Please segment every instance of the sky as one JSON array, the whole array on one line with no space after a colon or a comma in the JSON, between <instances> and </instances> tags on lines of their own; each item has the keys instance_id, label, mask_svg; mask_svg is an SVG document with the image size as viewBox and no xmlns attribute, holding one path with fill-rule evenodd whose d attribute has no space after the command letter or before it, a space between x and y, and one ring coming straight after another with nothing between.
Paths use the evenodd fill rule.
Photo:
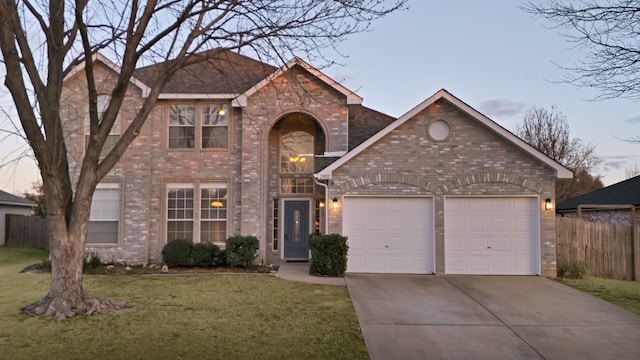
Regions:
<instances>
[{"instance_id":1,"label":"sky","mask_svg":"<svg viewBox=\"0 0 640 360\"><path fill-rule=\"evenodd\" d=\"M594 145L603 160L595 172L608 185L625 180L625 169L640 167L640 144L623 140L640 136L640 102L627 99L591 100L599 93L562 82L567 73L557 65L572 66L585 54L584 49L577 49L556 31L520 9L521 2L505 0L479 1L470 0L442 1L409 0L409 9L392 14L372 24L372 31L353 35L338 45L339 52L348 56L344 58L328 53L338 63L321 71L364 98L363 105L393 116L401 116L442 88L512 132L522 120L525 110L533 105L549 108L554 104L567 118L572 136ZM34 162L26 158L17 165L0 166L0 189L17 194L30 189L33 182L39 178ZM14 136L0 137L0 165L27 149L24 141ZM1 124L3 130L13 130L9 122Z\"/></svg>"}]
</instances>

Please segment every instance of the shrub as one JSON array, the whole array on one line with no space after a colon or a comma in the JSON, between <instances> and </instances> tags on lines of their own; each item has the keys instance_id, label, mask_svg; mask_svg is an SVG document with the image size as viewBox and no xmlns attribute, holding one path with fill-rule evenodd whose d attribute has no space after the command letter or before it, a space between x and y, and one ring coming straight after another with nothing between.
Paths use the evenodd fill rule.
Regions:
<instances>
[{"instance_id":1,"label":"shrub","mask_svg":"<svg viewBox=\"0 0 640 360\"><path fill-rule=\"evenodd\" d=\"M560 277L570 279L581 279L585 277L588 273L588 269L585 263L576 261L559 260L557 266L557 276Z\"/></svg>"},{"instance_id":2,"label":"shrub","mask_svg":"<svg viewBox=\"0 0 640 360\"><path fill-rule=\"evenodd\" d=\"M98 268L102 263L101 259L98 253L96 252L91 252L87 258L85 258L85 260L83 264L83 270L92 270Z\"/></svg>"},{"instance_id":3,"label":"shrub","mask_svg":"<svg viewBox=\"0 0 640 360\"><path fill-rule=\"evenodd\" d=\"M209 267L215 265L215 259L219 251L219 247L212 243L198 243L193 245L192 251L193 265L199 267Z\"/></svg>"},{"instance_id":4,"label":"shrub","mask_svg":"<svg viewBox=\"0 0 640 360\"><path fill-rule=\"evenodd\" d=\"M338 277L343 276L346 270L348 246L347 243L347 238L339 234L329 234L327 235L315 234L310 235L311 262L310 267L310 274L315 275Z\"/></svg>"},{"instance_id":5,"label":"shrub","mask_svg":"<svg viewBox=\"0 0 640 360\"><path fill-rule=\"evenodd\" d=\"M215 257L214 262L214 266L226 266L227 264L226 250L219 250Z\"/></svg>"},{"instance_id":6,"label":"shrub","mask_svg":"<svg viewBox=\"0 0 640 360\"><path fill-rule=\"evenodd\" d=\"M231 266L239 266L250 267L256 256L256 252L259 247L259 240L254 236L245 236L237 235L226 239L226 254L227 264Z\"/></svg>"},{"instance_id":7,"label":"shrub","mask_svg":"<svg viewBox=\"0 0 640 360\"><path fill-rule=\"evenodd\" d=\"M164 263L169 266L188 267L193 266L193 260L192 253L193 245L191 241L187 240L179 239L168 242L164 247L161 252L163 259Z\"/></svg>"}]
</instances>

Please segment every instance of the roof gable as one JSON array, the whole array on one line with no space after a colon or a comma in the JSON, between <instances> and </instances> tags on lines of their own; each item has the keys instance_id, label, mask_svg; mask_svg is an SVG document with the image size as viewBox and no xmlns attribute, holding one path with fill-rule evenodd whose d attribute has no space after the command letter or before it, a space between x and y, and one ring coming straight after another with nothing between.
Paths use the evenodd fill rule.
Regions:
<instances>
[{"instance_id":1,"label":"roof gable","mask_svg":"<svg viewBox=\"0 0 640 360\"><path fill-rule=\"evenodd\" d=\"M99 53L92 54L92 62L96 63L100 63L104 65L108 68L117 73L120 73L120 67L110 61ZM150 88L142 81L135 77L135 72L133 77L131 77L130 82L142 90L142 96L145 97L149 94ZM85 69L86 64L85 60L79 64L73 67L70 71L65 77L63 81L66 81L71 78Z\"/></svg>"},{"instance_id":2,"label":"roof gable","mask_svg":"<svg viewBox=\"0 0 640 360\"><path fill-rule=\"evenodd\" d=\"M372 136L355 148L317 174L318 178L330 178L332 171L338 168L401 125L411 119L420 112L436 102L437 100L444 99L464 112L477 122L485 126L507 141L518 147L534 158L540 161L556 171L556 178L573 178L572 172L557 162L536 149L524 141L468 105L445 90L441 89L433 95L400 117L385 128Z\"/></svg>"},{"instance_id":3,"label":"roof gable","mask_svg":"<svg viewBox=\"0 0 640 360\"><path fill-rule=\"evenodd\" d=\"M580 205L629 205L640 206L640 175L614 184L562 202L557 204L556 210L574 210Z\"/></svg>"},{"instance_id":4,"label":"roof gable","mask_svg":"<svg viewBox=\"0 0 640 360\"><path fill-rule=\"evenodd\" d=\"M34 202L6 192L1 190L0 191L0 205L6 205L15 206L28 207L32 208L38 205Z\"/></svg>"},{"instance_id":5,"label":"roof gable","mask_svg":"<svg viewBox=\"0 0 640 360\"><path fill-rule=\"evenodd\" d=\"M242 107L246 106L247 98L258 91L276 78L280 76L295 66L300 66L318 79L326 84L338 92L347 97L347 105L358 105L362 103L362 98L327 76L298 57L296 57L291 60L268 76L264 78L259 82L247 90L233 101L232 105Z\"/></svg>"}]
</instances>

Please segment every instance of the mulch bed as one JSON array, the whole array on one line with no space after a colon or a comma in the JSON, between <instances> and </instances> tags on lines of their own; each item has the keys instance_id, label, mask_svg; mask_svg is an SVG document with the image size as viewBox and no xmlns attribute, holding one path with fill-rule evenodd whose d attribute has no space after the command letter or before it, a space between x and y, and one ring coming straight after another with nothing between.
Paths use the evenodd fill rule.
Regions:
<instances>
[{"instance_id":1,"label":"mulch bed","mask_svg":"<svg viewBox=\"0 0 640 360\"><path fill-rule=\"evenodd\" d=\"M162 265L153 265L144 267L140 266L128 266L119 264L117 265L102 265L97 267L87 268L82 272L86 275L146 275L157 274L161 275L168 274L179 275L224 274L261 273L273 273L277 272L277 268L272 268L265 266L252 266L247 268L241 267L209 267L205 268L195 267L191 268L183 267L174 267L168 268L168 271L162 272ZM20 271L22 273L49 273L50 269L42 266L42 264L33 264Z\"/></svg>"}]
</instances>

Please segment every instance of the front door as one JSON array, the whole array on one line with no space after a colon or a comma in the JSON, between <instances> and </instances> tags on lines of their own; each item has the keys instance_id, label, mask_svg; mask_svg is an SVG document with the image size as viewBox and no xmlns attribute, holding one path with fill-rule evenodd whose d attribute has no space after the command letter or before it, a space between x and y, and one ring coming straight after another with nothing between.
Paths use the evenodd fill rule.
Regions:
<instances>
[{"instance_id":1,"label":"front door","mask_svg":"<svg viewBox=\"0 0 640 360\"><path fill-rule=\"evenodd\" d=\"M309 259L309 238L310 232L309 225L310 221L309 214L309 201L285 201L284 224L284 258L289 259Z\"/></svg>"}]
</instances>

